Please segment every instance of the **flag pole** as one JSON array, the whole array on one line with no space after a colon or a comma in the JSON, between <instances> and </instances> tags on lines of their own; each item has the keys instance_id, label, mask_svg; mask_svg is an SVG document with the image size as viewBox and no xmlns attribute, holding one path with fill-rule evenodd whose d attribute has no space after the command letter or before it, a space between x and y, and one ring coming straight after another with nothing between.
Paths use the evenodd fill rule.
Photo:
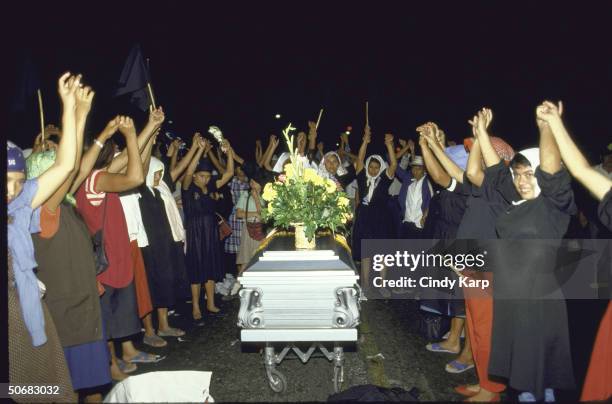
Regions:
<instances>
[{"instance_id":1,"label":"flag pole","mask_svg":"<svg viewBox=\"0 0 612 404\"><path fill-rule=\"evenodd\" d=\"M39 108L40 121L41 131L41 143L44 149L45 134L44 131L44 116L42 98L41 90L37 89L38 100Z\"/></svg>"},{"instance_id":2,"label":"flag pole","mask_svg":"<svg viewBox=\"0 0 612 404\"><path fill-rule=\"evenodd\" d=\"M366 126L369 126L369 114L368 105L368 101L366 101Z\"/></svg>"},{"instance_id":3,"label":"flag pole","mask_svg":"<svg viewBox=\"0 0 612 404\"><path fill-rule=\"evenodd\" d=\"M322 116L323 111L323 107L320 111L316 124L316 125L317 130Z\"/></svg>"},{"instance_id":4,"label":"flag pole","mask_svg":"<svg viewBox=\"0 0 612 404\"><path fill-rule=\"evenodd\" d=\"M152 89L151 84L147 82L147 86L151 102L153 108L156 109L156 106L154 97Z\"/></svg>"}]
</instances>

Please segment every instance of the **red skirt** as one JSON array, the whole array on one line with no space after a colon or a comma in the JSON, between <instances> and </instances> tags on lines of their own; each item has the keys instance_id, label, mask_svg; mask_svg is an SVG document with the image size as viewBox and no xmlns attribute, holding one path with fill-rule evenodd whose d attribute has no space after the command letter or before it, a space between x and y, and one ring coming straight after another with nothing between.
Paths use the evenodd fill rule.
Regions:
<instances>
[{"instance_id":1,"label":"red skirt","mask_svg":"<svg viewBox=\"0 0 612 404\"><path fill-rule=\"evenodd\" d=\"M136 292L138 311L139 318L143 318L153 310L144 262L140 248L139 248L136 239L130 242L133 265L134 275L134 283Z\"/></svg>"},{"instance_id":2,"label":"red skirt","mask_svg":"<svg viewBox=\"0 0 612 404\"><path fill-rule=\"evenodd\" d=\"M612 397L612 301L608 307L601 321L595 342L581 397L581 401L603 401Z\"/></svg>"}]
</instances>

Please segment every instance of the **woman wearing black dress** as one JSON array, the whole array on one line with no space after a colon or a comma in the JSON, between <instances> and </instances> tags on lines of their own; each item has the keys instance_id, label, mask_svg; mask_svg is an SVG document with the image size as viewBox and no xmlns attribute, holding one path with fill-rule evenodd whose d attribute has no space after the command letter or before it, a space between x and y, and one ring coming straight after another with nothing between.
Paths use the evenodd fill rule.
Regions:
<instances>
[{"instance_id":1,"label":"woman wearing black dress","mask_svg":"<svg viewBox=\"0 0 612 404\"><path fill-rule=\"evenodd\" d=\"M540 115L541 119L548 123L560 151L561 156L570 173L591 192L600 203L598 211L600 221L612 232L612 181L592 167L576 146L569 135L561 119L562 106L561 101L558 107L552 103L544 102L545 108ZM608 302L608 308L601 321L591 356L591 359L582 390L581 401L604 401L612 398L612 337L612 304Z\"/></svg>"},{"instance_id":2,"label":"woman wearing black dress","mask_svg":"<svg viewBox=\"0 0 612 404\"><path fill-rule=\"evenodd\" d=\"M489 253L494 262L488 263L494 270L494 310L492 346L488 374L507 379L510 386L522 393L518 400L554 398L554 389L572 389L574 385L566 304L555 274L557 250L568 227L570 216L576 211L569 173L562 167L559 150L548 125L542 118L545 107L540 105L535 112L540 133L540 147L525 150L515 156L508 170L496 154L483 127L489 109L478 113L478 138L486 165L485 182L490 181L503 196L513 204L495 221L498 238L512 241L491 244L494 251ZM511 182L514 186L514 193L508 186ZM548 239L535 243L533 239Z\"/></svg>"},{"instance_id":3,"label":"woman wearing black dress","mask_svg":"<svg viewBox=\"0 0 612 404\"><path fill-rule=\"evenodd\" d=\"M367 288L369 284L369 257L361 257L361 241L365 239L386 239L395 238L392 233L393 219L387 208L389 196L388 189L394 178L397 164L393 142L393 135L385 134L385 145L391 161L388 167L380 155L372 155L364 162L367 146L371 140L370 126L366 126L362 144L359 151L355 169L357 176L358 190L361 200L356 212L356 217L353 232L353 240L352 247L353 259L361 261L362 273L362 285Z\"/></svg>"},{"instance_id":4,"label":"woman wearing black dress","mask_svg":"<svg viewBox=\"0 0 612 404\"><path fill-rule=\"evenodd\" d=\"M192 313L194 320L200 320L202 316L199 304L201 284L205 284L207 310L212 313L220 312L214 302L215 282L223 280L223 257L219 240L218 219L216 212L217 201L213 198L213 194L233 177L234 171L234 164L233 151L228 142L224 141L223 146L227 151L227 169L220 179L214 180L212 176L212 165L206 160L199 161L202 153L208 152L211 146L209 142L199 139L199 149L188 168L182 185L183 191L182 198L186 219L186 260L188 275L191 283L192 301Z\"/></svg>"}]
</instances>

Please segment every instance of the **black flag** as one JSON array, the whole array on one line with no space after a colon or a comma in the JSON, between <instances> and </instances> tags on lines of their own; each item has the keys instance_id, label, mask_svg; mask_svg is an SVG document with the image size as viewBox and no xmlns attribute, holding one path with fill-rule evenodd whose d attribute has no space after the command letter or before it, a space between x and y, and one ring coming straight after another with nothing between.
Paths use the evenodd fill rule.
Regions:
<instances>
[{"instance_id":1,"label":"black flag","mask_svg":"<svg viewBox=\"0 0 612 404\"><path fill-rule=\"evenodd\" d=\"M147 89L147 85L150 81L149 73L144 61L141 49L139 44L135 44L132 48L121 73L114 95L116 97L131 93L130 102L143 111L147 111L151 103Z\"/></svg>"}]
</instances>

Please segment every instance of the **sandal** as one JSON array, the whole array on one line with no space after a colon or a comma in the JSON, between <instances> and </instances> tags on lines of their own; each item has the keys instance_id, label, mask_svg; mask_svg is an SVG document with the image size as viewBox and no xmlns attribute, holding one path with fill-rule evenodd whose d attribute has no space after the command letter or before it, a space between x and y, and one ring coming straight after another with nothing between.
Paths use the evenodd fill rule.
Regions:
<instances>
[{"instance_id":1,"label":"sandal","mask_svg":"<svg viewBox=\"0 0 612 404\"><path fill-rule=\"evenodd\" d=\"M121 359L117 358L116 360L118 367L120 371L126 374L132 373L133 372L137 370L138 368L136 364L127 362Z\"/></svg>"},{"instance_id":2,"label":"sandal","mask_svg":"<svg viewBox=\"0 0 612 404\"><path fill-rule=\"evenodd\" d=\"M425 346L428 351L440 353L446 353L457 354L461 351L457 350L458 351L452 351L441 347L440 343L429 343Z\"/></svg>"},{"instance_id":3,"label":"sandal","mask_svg":"<svg viewBox=\"0 0 612 404\"><path fill-rule=\"evenodd\" d=\"M471 397L476 395L479 391L470 390L467 385L461 385L454 388L455 392L456 392L461 395L467 397Z\"/></svg>"},{"instance_id":4,"label":"sandal","mask_svg":"<svg viewBox=\"0 0 612 404\"><path fill-rule=\"evenodd\" d=\"M170 327L168 329L163 331L159 330L157 334L160 336L165 337L180 337L185 335L185 331L176 328Z\"/></svg>"},{"instance_id":5,"label":"sandal","mask_svg":"<svg viewBox=\"0 0 612 404\"><path fill-rule=\"evenodd\" d=\"M445 370L450 373L457 374L462 373L473 368L474 368L474 364L464 364L456 360L453 360L446 365Z\"/></svg>"},{"instance_id":6,"label":"sandal","mask_svg":"<svg viewBox=\"0 0 612 404\"><path fill-rule=\"evenodd\" d=\"M150 354L140 351L138 354L128 361L126 362L135 363L156 363L166 358L164 357L166 356L162 356L154 354Z\"/></svg>"},{"instance_id":7,"label":"sandal","mask_svg":"<svg viewBox=\"0 0 612 404\"><path fill-rule=\"evenodd\" d=\"M149 336L145 335L143 338L143 343L148 345L152 347L158 348L167 346L167 341L166 341L162 338L160 336L153 334L155 335Z\"/></svg>"}]
</instances>

